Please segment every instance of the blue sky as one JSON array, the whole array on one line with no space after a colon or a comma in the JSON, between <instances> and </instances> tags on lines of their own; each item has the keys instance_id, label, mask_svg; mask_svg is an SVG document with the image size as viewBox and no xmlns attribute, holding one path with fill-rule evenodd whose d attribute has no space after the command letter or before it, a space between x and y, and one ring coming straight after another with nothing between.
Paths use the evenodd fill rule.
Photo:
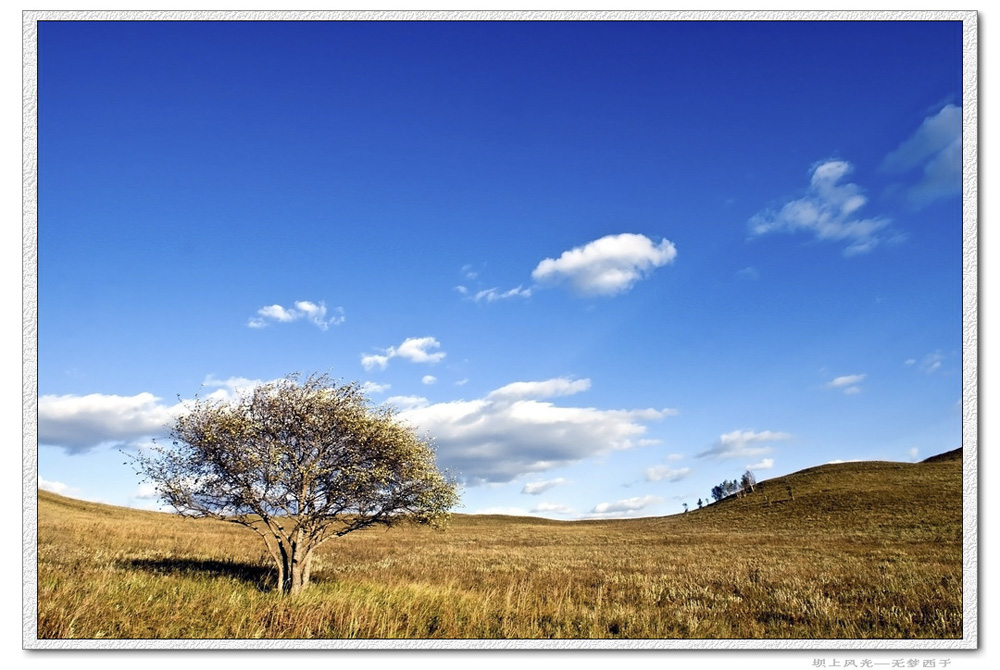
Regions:
<instances>
[{"instance_id":1,"label":"blue sky","mask_svg":"<svg viewBox=\"0 0 1000 670\"><path fill-rule=\"evenodd\" d=\"M299 370L368 383L373 402L389 402L438 444L439 462L463 477L463 512L527 513L562 519L673 514L750 467L760 480L836 460L919 460L961 445L961 24L940 22L218 23L54 22L39 24L38 321L39 485L77 497L142 507L156 506L117 450L141 449L157 436L185 397L228 393Z\"/></svg>"}]
</instances>

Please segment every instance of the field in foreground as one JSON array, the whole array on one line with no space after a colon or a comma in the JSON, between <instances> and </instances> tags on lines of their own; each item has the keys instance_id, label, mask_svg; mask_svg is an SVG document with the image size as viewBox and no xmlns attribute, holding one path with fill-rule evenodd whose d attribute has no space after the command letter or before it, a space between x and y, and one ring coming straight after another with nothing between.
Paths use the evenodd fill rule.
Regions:
<instances>
[{"instance_id":1,"label":"field in foreground","mask_svg":"<svg viewBox=\"0 0 1000 670\"><path fill-rule=\"evenodd\" d=\"M755 493L675 516L629 520L561 522L517 517L456 515L445 532L409 527L355 533L322 546L310 589L293 599L267 591L272 569L258 537L234 524L105 506L39 491L38 546L38 638L48 638L824 638L962 638L962 460L958 450L918 464L872 462L825 465L762 483Z\"/></svg>"}]
</instances>

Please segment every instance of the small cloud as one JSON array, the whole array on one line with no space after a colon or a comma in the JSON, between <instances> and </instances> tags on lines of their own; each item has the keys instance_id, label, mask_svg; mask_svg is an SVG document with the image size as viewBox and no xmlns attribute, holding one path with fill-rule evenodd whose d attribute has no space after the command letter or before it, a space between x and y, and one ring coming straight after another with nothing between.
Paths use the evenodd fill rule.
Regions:
<instances>
[{"instance_id":1,"label":"small cloud","mask_svg":"<svg viewBox=\"0 0 1000 670\"><path fill-rule=\"evenodd\" d=\"M941 369L944 359L944 355L940 352L934 352L923 357L919 365L919 369L926 374L931 374Z\"/></svg>"},{"instance_id":2,"label":"small cloud","mask_svg":"<svg viewBox=\"0 0 1000 670\"><path fill-rule=\"evenodd\" d=\"M551 480L532 482L526 483L520 493L530 495L538 495L566 482L564 478L559 477Z\"/></svg>"},{"instance_id":3,"label":"small cloud","mask_svg":"<svg viewBox=\"0 0 1000 670\"><path fill-rule=\"evenodd\" d=\"M47 480L39 476L38 479L38 489L47 491L61 495L67 495L72 490L69 486L61 482Z\"/></svg>"},{"instance_id":4,"label":"small cloud","mask_svg":"<svg viewBox=\"0 0 1000 670\"><path fill-rule=\"evenodd\" d=\"M263 328L272 323L289 323L301 319L305 319L325 331L332 325L336 326L342 324L346 319L343 308L339 307L334 309L335 314L327 319L327 308L322 301L317 303L301 300L295 302L293 308L286 308L277 304L266 306L259 309L256 316L251 318L247 325L252 328Z\"/></svg>"},{"instance_id":5,"label":"small cloud","mask_svg":"<svg viewBox=\"0 0 1000 670\"><path fill-rule=\"evenodd\" d=\"M589 379L572 380L565 378L556 378L545 381L525 382L513 382L490 393L487 398L491 400L503 400L512 401L530 398L550 398L571 395L588 390L591 384Z\"/></svg>"},{"instance_id":6,"label":"small cloud","mask_svg":"<svg viewBox=\"0 0 1000 670\"><path fill-rule=\"evenodd\" d=\"M635 512L664 501L662 497L651 495L639 497L634 497L613 502L603 502L598 504L593 508L593 512L597 514L611 514Z\"/></svg>"},{"instance_id":7,"label":"small cloud","mask_svg":"<svg viewBox=\"0 0 1000 670\"><path fill-rule=\"evenodd\" d=\"M746 469L751 470L762 470L769 469L773 468L774 464L774 460L771 458L765 458L758 462L746 465Z\"/></svg>"},{"instance_id":8,"label":"small cloud","mask_svg":"<svg viewBox=\"0 0 1000 670\"><path fill-rule=\"evenodd\" d=\"M530 512L522 508L498 506L489 507L481 509L471 512L471 514L482 515L497 515L520 516L526 516L530 515Z\"/></svg>"},{"instance_id":9,"label":"small cloud","mask_svg":"<svg viewBox=\"0 0 1000 670\"><path fill-rule=\"evenodd\" d=\"M462 379L454 382L455 386L463 386L467 384L469 380L466 378L467 379Z\"/></svg>"},{"instance_id":10,"label":"small cloud","mask_svg":"<svg viewBox=\"0 0 1000 670\"><path fill-rule=\"evenodd\" d=\"M754 281L759 279L760 275L759 271L753 267L747 267L740 270L736 273L737 278L743 280Z\"/></svg>"},{"instance_id":11,"label":"small cloud","mask_svg":"<svg viewBox=\"0 0 1000 670\"><path fill-rule=\"evenodd\" d=\"M428 399L420 396L393 396L386 399L385 404L395 406L399 411L403 411L426 407L429 403Z\"/></svg>"},{"instance_id":12,"label":"small cloud","mask_svg":"<svg viewBox=\"0 0 1000 670\"><path fill-rule=\"evenodd\" d=\"M366 394L374 394L381 393L391 388L391 384L383 384L367 381L362 384L362 391Z\"/></svg>"},{"instance_id":13,"label":"small cloud","mask_svg":"<svg viewBox=\"0 0 1000 670\"><path fill-rule=\"evenodd\" d=\"M843 242L847 245L842 252L846 257L869 252L883 239L890 220L882 217L864 218L857 216L857 212L868 202L857 184L840 182L853 169L849 162L838 160L829 160L818 164L812 170L810 184L804 197L787 203L778 211L766 210L754 215L749 221L751 236L759 236L774 233L789 233L804 232L811 233L817 240Z\"/></svg>"},{"instance_id":14,"label":"small cloud","mask_svg":"<svg viewBox=\"0 0 1000 670\"><path fill-rule=\"evenodd\" d=\"M230 377L226 379L217 379L214 375L208 374L202 384L206 387L218 389L208 395L209 398L217 400L228 400L233 399L241 394L251 391L258 386L265 382L259 379L252 379L241 377Z\"/></svg>"},{"instance_id":15,"label":"small cloud","mask_svg":"<svg viewBox=\"0 0 1000 670\"><path fill-rule=\"evenodd\" d=\"M472 301L479 302L484 301L488 303L517 297L524 298L530 297L532 293L530 288L526 289L519 285L515 288L503 292L496 288L491 288L479 291L472 297Z\"/></svg>"},{"instance_id":16,"label":"small cloud","mask_svg":"<svg viewBox=\"0 0 1000 670\"><path fill-rule=\"evenodd\" d=\"M918 458L919 451L918 448L914 447L909 450L908 454L911 461L915 462Z\"/></svg>"},{"instance_id":17,"label":"small cloud","mask_svg":"<svg viewBox=\"0 0 1000 670\"><path fill-rule=\"evenodd\" d=\"M441 344L434 337L421 337L419 338L408 338L397 347L389 347L384 354L362 354L361 359L361 364L367 371L377 367L382 370L386 369L391 358L402 358L415 363L437 363L445 358L446 353L439 351L430 351L440 348Z\"/></svg>"},{"instance_id":18,"label":"small cloud","mask_svg":"<svg viewBox=\"0 0 1000 670\"><path fill-rule=\"evenodd\" d=\"M841 390L846 394L859 394L861 390L858 384L866 378L866 374L856 374L854 375L846 375L837 377L826 384L827 388L837 389Z\"/></svg>"},{"instance_id":19,"label":"small cloud","mask_svg":"<svg viewBox=\"0 0 1000 670\"><path fill-rule=\"evenodd\" d=\"M691 468L684 468L674 469L664 465L648 467L645 471L645 477L647 481L661 481L665 480L671 482L675 482L685 478L691 473Z\"/></svg>"},{"instance_id":20,"label":"small cloud","mask_svg":"<svg viewBox=\"0 0 1000 670\"><path fill-rule=\"evenodd\" d=\"M912 366L916 364L916 359L912 358L905 360L904 364L908 366Z\"/></svg>"},{"instance_id":21,"label":"small cloud","mask_svg":"<svg viewBox=\"0 0 1000 670\"><path fill-rule=\"evenodd\" d=\"M772 447L760 443L791 439L791 435L783 432L769 431L756 432L747 430L735 430L720 436L719 440L710 448L696 455L697 458L710 457L719 460L723 459L752 457L772 452Z\"/></svg>"},{"instance_id":22,"label":"small cloud","mask_svg":"<svg viewBox=\"0 0 1000 670\"><path fill-rule=\"evenodd\" d=\"M467 287L460 285L456 286L454 289L462 295L467 295L469 291Z\"/></svg>"},{"instance_id":23,"label":"small cloud","mask_svg":"<svg viewBox=\"0 0 1000 670\"><path fill-rule=\"evenodd\" d=\"M386 369L389 360L389 356L373 354L368 355L362 355L361 359L361 363L365 370L369 371L376 367L382 370Z\"/></svg>"},{"instance_id":24,"label":"small cloud","mask_svg":"<svg viewBox=\"0 0 1000 670\"><path fill-rule=\"evenodd\" d=\"M579 247L563 252L558 259L546 258L537 265L532 274L533 279L538 283L552 285L568 283L576 293L586 296L613 296L628 291L637 282L648 276L654 269L673 262L677 254L674 244L665 238L657 244L644 235L627 233L606 236Z\"/></svg>"},{"instance_id":25,"label":"small cloud","mask_svg":"<svg viewBox=\"0 0 1000 670\"><path fill-rule=\"evenodd\" d=\"M159 498L159 493L156 488L152 483L142 483L131 496L133 498L143 500L154 500Z\"/></svg>"},{"instance_id":26,"label":"small cloud","mask_svg":"<svg viewBox=\"0 0 1000 670\"><path fill-rule=\"evenodd\" d=\"M921 175L906 190L907 199L913 207L920 208L937 199L960 194L962 183L962 108L949 103L932 116L926 118L912 135L886 156L881 167L883 171L891 174L904 175L920 170Z\"/></svg>"},{"instance_id":27,"label":"small cloud","mask_svg":"<svg viewBox=\"0 0 1000 670\"><path fill-rule=\"evenodd\" d=\"M421 383L425 385L431 385L437 382L437 378L432 375L426 375L421 378Z\"/></svg>"},{"instance_id":28,"label":"small cloud","mask_svg":"<svg viewBox=\"0 0 1000 670\"><path fill-rule=\"evenodd\" d=\"M533 513L553 513L566 515L574 512L573 508L567 505L547 502L541 502L530 511Z\"/></svg>"}]
</instances>

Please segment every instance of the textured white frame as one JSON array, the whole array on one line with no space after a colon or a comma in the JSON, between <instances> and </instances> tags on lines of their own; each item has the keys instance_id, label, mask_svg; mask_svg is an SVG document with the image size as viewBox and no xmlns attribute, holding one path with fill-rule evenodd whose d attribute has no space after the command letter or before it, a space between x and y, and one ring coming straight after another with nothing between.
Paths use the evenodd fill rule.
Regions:
<instances>
[{"instance_id":1,"label":"textured white frame","mask_svg":"<svg viewBox=\"0 0 1000 670\"><path fill-rule=\"evenodd\" d=\"M25 11L22 15L22 394L22 471L23 649L262 649L445 650L464 649L717 650L903 650L926 651L967 650L978 649L978 501L979 366L978 351L978 16L976 11L394 11ZM963 21L963 347L962 441L964 489L963 636L962 640L425 640L39 640L37 634L37 256L37 22L43 20L79 20L270 21L293 20L341 21L380 20L530 20L534 19L576 21L615 20L716 20L739 21L770 20L863 20L867 21L940 20Z\"/></svg>"}]
</instances>

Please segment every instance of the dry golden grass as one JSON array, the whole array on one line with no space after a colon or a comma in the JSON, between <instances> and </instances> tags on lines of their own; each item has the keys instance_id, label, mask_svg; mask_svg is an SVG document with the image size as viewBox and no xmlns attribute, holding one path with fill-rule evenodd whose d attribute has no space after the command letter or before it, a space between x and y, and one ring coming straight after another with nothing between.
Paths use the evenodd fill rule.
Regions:
<instances>
[{"instance_id":1,"label":"dry golden grass","mask_svg":"<svg viewBox=\"0 0 1000 670\"><path fill-rule=\"evenodd\" d=\"M959 454L920 464L870 462L822 466L763 483L754 494L676 516L633 520L561 522L525 518L456 515L445 532L409 527L354 533L321 548L313 586L295 599L270 593L271 566L258 537L235 525L99 505L39 492L38 638L531 638L962 638L962 464Z\"/></svg>"}]
</instances>

